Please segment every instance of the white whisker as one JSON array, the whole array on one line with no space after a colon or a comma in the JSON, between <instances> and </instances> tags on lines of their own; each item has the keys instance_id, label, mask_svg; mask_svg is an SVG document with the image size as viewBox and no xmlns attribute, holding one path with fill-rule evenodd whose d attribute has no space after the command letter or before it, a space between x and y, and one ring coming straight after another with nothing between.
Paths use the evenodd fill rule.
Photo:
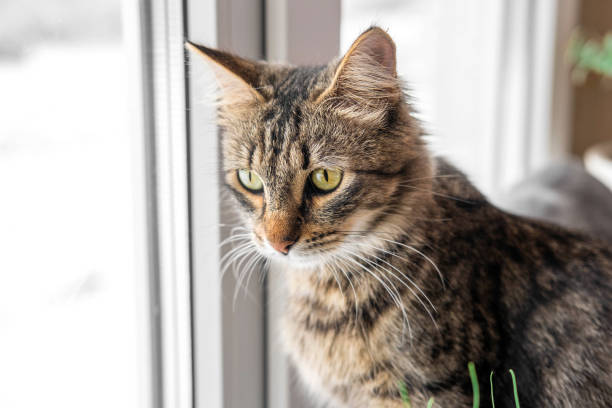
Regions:
<instances>
[{"instance_id":1,"label":"white whisker","mask_svg":"<svg viewBox=\"0 0 612 408\"><path fill-rule=\"evenodd\" d=\"M224 255L220 262L221 268L221 280L223 280L226 272L230 266L234 264L236 260L237 260L253 249L254 245L250 240L233 249Z\"/></svg>"},{"instance_id":2,"label":"white whisker","mask_svg":"<svg viewBox=\"0 0 612 408\"><path fill-rule=\"evenodd\" d=\"M434 262L426 255L422 252L415 248L409 245L392 240L389 240L384 238L380 238L380 239L391 243L396 244L411 250L423 257L424 259L432 265L437 272L441 281L443 288L445 288L445 284L443 276L440 270Z\"/></svg>"},{"instance_id":3,"label":"white whisker","mask_svg":"<svg viewBox=\"0 0 612 408\"><path fill-rule=\"evenodd\" d=\"M348 282L352 289L354 295L355 309L355 318L357 322L359 314L359 309L358 300L355 288L347 272L340 268L339 270L343 273ZM335 270L336 269L336 265L334 264L329 266Z\"/></svg>"},{"instance_id":4,"label":"white whisker","mask_svg":"<svg viewBox=\"0 0 612 408\"><path fill-rule=\"evenodd\" d=\"M391 267L403 276L410 284L412 284L427 301L435 312L437 312L436 308L424 292L411 278L406 275L406 273L401 271L396 267L390 263L379 257L375 255L371 255L375 258ZM415 263L410 260L403 257L393 252L375 246L364 242L354 242L359 245L364 245L372 249L388 254L406 262Z\"/></svg>"},{"instance_id":5,"label":"white whisker","mask_svg":"<svg viewBox=\"0 0 612 408\"><path fill-rule=\"evenodd\" d=\"M363 260L379 270L381 270L388 273L400 282L404 286L407 288L423 307L426 312L429 316L436 327L438 329L437 323L435 319L427 306L416 292L403 280L390 270L381 266L366 258L354 253L350 251L346 251L358 257ZM377 257L376 258L395 269L398 273L403 274L396 267L389 263ZM421 291L419 287L415 285L416 287L423 295L431 305L435 312L435 307L431 303L426 295Z\"/></svg>"},{"instance_id":6,"label":"white whisker","mask_svg":"<svg viewBox=\"0 0 612 408\"><path fill-rule=\"evenodd\" d=\"M367 273L378 281L389 294L394 302L398 307L402 313L404 322L404 331L407 327L409 333L409 337L412 338L412 331L408 319L405 307L397 290L391 281L383 275L383 278L388 280L393 290L379 277L359 262L350 257L346 256L341 256L341 258L354 263L364 270Z\"/></svg>"},{"instance_id":7,"label":"white whisker","mask_svg":"<svg viewBox=\"0 0 612 408\"><path fill-rule=\"evenodd\" d=\"M255 252L255 256L249 259L243 271L241 266L237 266L238 273L238 277L234 291L233 302L232 310L235 310L238 294L241 288L243 289L245 296L251 296L248 290L250 278L252 274L257 263L261 256L254 248L248 254ZM246 284L242 285L246 276L247 279ZM246 255L241 258L246 260Z\"/></svg>"}]
</instances>

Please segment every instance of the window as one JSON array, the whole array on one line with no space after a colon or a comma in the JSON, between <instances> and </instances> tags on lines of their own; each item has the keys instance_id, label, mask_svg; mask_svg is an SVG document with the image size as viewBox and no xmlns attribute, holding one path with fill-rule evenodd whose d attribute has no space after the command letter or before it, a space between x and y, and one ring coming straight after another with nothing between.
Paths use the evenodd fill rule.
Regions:
<instances>
[{"instance_id":1,"label":"window","mask_svg":"<svg viewBox=\"0 0 612 408\"><path fill-rule=\"evenodd\" d=\"M148 349L146 269L138 255L142 237L138 234L139 214L144 206L139 193L141 183L133 170L139 165L134 156L133 111L128 102L133 96L128 77L129 58L119 1L9 1L0 5L0 109L2 116L0 124L0 249L0 384L0 407L60 406L65 407L147 407L149 354Z\"/></svg>"},{"instance_id":2,"label":"window","mask_svg":"<svg viewBox=\"0 0 612 408\"><path fill-rule=\"evenodd\" d=\"M557 7L553 2L499 1L468 0L450 3L442 0L426 0L369 2L362 0L342 0L341 38L343 50L347 48L359 32L373 22L389 30L397 44L399 73L406 82L428 135L427 140L434 153L448 158L468 175L476 185L486 193L494 196L550 161L553 155L552 146L563 142L551 137L552 93L554 70L553 64L556 36L555 30Z\"/></svg>"},{"instance_id":3,"label":"window","mask_svg":"<svg viewBox=\"0 0 612 408\"><path fill-rule=\"evenodd\" d=\"M550 159L551 82L539 80L552 74L556 6L549 2L466 0L452 4L439 0L309 0L108 0L76 1L8 0L0 5L0 192L0 385L0 406L125 407L167 408L216 407L310 407L279 345L279 317L283 309L283 277L272 268L263 285L256 277L233 301L237 283L231 268L221 280L222 261L232 247L224 244L237 222L221 190L220 153L212 93L215 79L202 60L184 51L184 38L252 58L295 63L322 63L344 51L358 34L374 22L388 29L397 42L400 73L408 83L435 152L447 155L489 194L503 188Z\"/></svg>"}]
</instances>

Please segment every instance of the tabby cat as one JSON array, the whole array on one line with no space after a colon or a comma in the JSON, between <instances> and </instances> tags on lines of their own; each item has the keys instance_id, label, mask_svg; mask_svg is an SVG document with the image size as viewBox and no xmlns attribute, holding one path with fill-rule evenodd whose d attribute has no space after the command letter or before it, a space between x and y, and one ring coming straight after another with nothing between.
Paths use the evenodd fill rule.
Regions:
<instances>
[{"instance_id":1,"label":"tabby cat","mask_svg":"<svg viewBox=\"0 0 612 408\"><path fill-rule=\"evenodd\" d=\"M607 244L556 226L505 213L489 203L456 168L430 154L396 71L395 45L386 32L374 26L361 34L342 58L323 66L299 67L252 61L189 42L188 46L209 61L220 84L219 111L225 184L235 199L259 252L283 265L290 293L284 323L284 344L301 377L323 404L334 407L404 407L400 390L406 390L414 407L423 407L432 396L439 407L472 407L472 388L467 371L468 362L475 362L481 386L481 406L491 406L488 383L492 370L496 407L514 407L510 369L516 373L521 407L609 407L612 403L612 312L610 307L612 250Z\"/></svg>"}]
</instances>

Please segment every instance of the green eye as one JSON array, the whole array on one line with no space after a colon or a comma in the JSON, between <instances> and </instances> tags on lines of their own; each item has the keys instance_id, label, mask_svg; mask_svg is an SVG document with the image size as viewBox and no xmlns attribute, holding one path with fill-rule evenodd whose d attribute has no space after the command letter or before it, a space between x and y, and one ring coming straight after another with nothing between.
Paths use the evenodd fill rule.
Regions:
<instances>
[{"instance_id":1,"label":"green eye","mask_svg":"<svg viewBox=\"0 0 612 408\"><path fill-rule=\"evenodd\" d=\"M340 184L342 177L342 172L337 169L324 168L320 168L313 171L310 177L312 182L317 189L324 192L328 192L333 190Z\"/></svg>"},{"instance_id":2,"label":"green eye","mask_svg":"<svg viewBox=\"0 0 612 408\"><path fill-rule=\"evenodd\" d=\"M254 171L246 169L239 169L237 173L238 174L238 178L241 184L248 190L256 193L262 191L263 187L263 183L261 179Z\"/></svg>"}]
</instances>

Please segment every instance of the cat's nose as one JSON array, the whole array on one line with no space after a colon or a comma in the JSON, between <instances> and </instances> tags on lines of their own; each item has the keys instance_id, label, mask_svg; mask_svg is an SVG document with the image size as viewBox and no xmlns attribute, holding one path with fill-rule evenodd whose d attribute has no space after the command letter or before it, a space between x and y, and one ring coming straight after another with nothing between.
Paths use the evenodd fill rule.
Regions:
<instances>
[{"instance_id":1,"label":"cat's nose","mask_svg":"<svg viewBox=\"0 0 612 408\"><path fill-rule=\"evenodd\" d=\"M276 250L286 255L287 255L291 247L296 241L294 240L283 240L281 241L269 241L271 246Z\"/></svg>"},{"instance_id":2,"label":"cat's nose","mask_svg":"<svg viewBox=\"0 0 612 408\"><path fill-rule=\"evenodd\" d=\"M264 216L263 228L265 233L266 240L270 246L280 253L287 255L292 247L299 238L300 232L301 220L296 216L295 211L284 210L282 211L269 211Z\"/></svg>"}]
</instances>

